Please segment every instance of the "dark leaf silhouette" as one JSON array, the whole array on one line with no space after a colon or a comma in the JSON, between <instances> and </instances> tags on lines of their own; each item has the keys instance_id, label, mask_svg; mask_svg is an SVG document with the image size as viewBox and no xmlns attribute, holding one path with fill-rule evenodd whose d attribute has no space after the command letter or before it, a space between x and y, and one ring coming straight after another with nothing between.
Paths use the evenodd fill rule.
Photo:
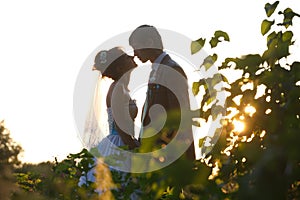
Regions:
<instances>
[{"instance_id":1,"label":"dark leaf silhouette","mask_svg":"<svg viewBox=\"0 0 300 200\"><path fill-rule=\"evenodd\" d=\"M271 21L265 20L264 19L261 25L261 31L262 35L264 35L269 31L271 27L275 22L275 20Z\"/></svg>"},{"instance_id":2,"label":"dark leaf silhouette","mask_svg":"<svg viewBox=\"0 0 300 200\"><path fill-rule=\"evenodd\" d=\"M300 15L294 12L293 11L291 8L287 8L283 11L284 12L280 11L277 13L280 14L284 15L284 18L282 23L278 23L278 25L285 26L287 28L291 25L293 24L293 19L295 16L300 17Z\"/></svg>"},{"instance_id":3,"label":"dark leaf silhouette","mask_svg":"<svg viewBox=\"0 0 300 200\"><path fill-rule=\"evenodd\" d=\"M265 10L268 17L269 17L273 14L279 3L279 1L277 1L272 4L269 3L265 4Z\"/></svg>"},{"instance_id":4,"label":"dark leaf silhouette","mask_svg":"<svg viewBox=\"0 0 300 200\"><path fill-rule=\"evenodd\" d=\"M209 43L210 43L211 47L212 48L216 47L218 44L218 43L223 41L223 40L226 41L230 41L230 39L227 33L223 31L217 30L219 31L215 31L214 36L215 37L212 37ZM222 38L222 41L221 39Z\"/></svg>"}]
</instances>

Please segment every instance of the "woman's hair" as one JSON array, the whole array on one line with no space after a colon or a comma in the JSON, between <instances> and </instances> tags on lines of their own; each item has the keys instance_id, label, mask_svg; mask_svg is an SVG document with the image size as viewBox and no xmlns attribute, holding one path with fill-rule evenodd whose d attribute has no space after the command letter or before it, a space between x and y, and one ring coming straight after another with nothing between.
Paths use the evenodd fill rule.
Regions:
<instances>
[{"instance_id":1,"label":"woman's hair","mask_svg":"<svg viewBox=\"0 0 300 200\"><path fill-rule=\"evenodd\" d=\"M162 41L161 36L158 31L154 26L148 25L142 25L138 27L131 33L131 34L129 38L129 43L132 47L132 44L138 44L140 48L163 49L163 45ZM152 41L151 43L147 43L147 41L150 39Z\"/></svg>"},{"instance_id":2,"label":"woman's hair","mask_svg":"<svg viewBox=\"0 0 300 200\"><path fill-rule=\"evenodd\" d=\"M102 76L108 77L114 79L112 80L117 80L122 76L121 71L122 70L118 70L124 63L124 59L126 58L126 54L122 48L120 47L115 47L109 50L103 50L97 53L95 57L94 64L94 69L95 69L101 72Z\"/></svg>"}]
</instances>

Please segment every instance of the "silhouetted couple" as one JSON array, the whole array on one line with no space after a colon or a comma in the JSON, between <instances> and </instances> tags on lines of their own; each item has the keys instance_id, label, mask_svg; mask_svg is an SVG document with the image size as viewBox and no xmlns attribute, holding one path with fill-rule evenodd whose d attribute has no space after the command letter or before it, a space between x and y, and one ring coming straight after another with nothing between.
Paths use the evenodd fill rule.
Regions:
<instances>
[{"instance_id":1,"label":"silhouetted couple","mask_svg":"<svg viewBox=\"0 0 300 200\"><path fill-rule=\"evenodd\" d=\"M134 121L137 115L138 109L134 101L130 96L128 86L130 79L131 71L138 66L134 61L134 57L129 55L120 47L115 47L111 49L98 52L95 58L93 69L100 71L100 80L107 77L113 80L108 91L106 96L107 118L109 127L107 134L96 146L101 156L105 157L122 154L119 147L124 151L140 153L154 152L154 151L166 148L172 143L174 153L179 152L182 156L191 160L195 160L195 155L192 131L192 121L188 114L190 110L187 76L182 68L168 55L164 49L162 40L158 31L155 27L148 25L142 25L135 29L131 34L129 38L129 44L133 48L135 56L144 63L150 60L152 69L149 77L147 93L141 116L141 127L138 138L135 138L134 129ZM124 162L125 165L135 165L133 161ZM90 131L100 129L96 127L92 127ZM185 148L181 153L180 148Z\"/></svg>"}]
</instances>

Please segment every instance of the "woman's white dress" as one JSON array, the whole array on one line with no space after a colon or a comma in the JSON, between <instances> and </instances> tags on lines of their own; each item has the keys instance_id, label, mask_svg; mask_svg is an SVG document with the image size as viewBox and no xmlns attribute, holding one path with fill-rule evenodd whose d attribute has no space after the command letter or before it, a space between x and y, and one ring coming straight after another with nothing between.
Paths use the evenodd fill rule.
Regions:
<instances>
[{"instance_id":1,"label":"woman's white dress","mask_svg":"<svg viewBox=\"0 0 300 200\"><path fill-rule=\"evenodd\" d=\"M113 170L119 170L119 168L126 168L130 167L131 161L131 160L125 158L125 159L120 158L121 155L124 150L118 147L126 146L122 140L116 128L116 124L113 116L113 112L111 107L107 107L107 111L109 130L109 135L108 135L100 141L96 148L97 148L100 157L113 159L117 157L118 158L119 157L120 159L116 159L110 163L114 163L114 165L109 164L109 167ZM88 182L95 182L95 174L94 176L95 171L94 166L87 174L80 177L78 185L81 186L84 184L88 184ZM138 109L132 107L136 107L136 105L132 106L128 105L128 102L127 105L123 105L125 110L126 109ZM96 165L97 162L97 158L94 158L95 162Z\"/></svg>"},{"instance_id":2,"label":"woman's white dress","mask_svg":"<svg viewBox=\"0 0 300 200\"><path fill-rule=\"evenodd\" d=\"M122 140L116 129L116 127L113 116L111 107L110 107L108 108L107 109L108 118L109 130L109 135L102 140L99 144L98 146L98 150L101 156L105 157L119 153L119 148L117 147L123 146L125 145Z\"/></svg>"}]
</instances>

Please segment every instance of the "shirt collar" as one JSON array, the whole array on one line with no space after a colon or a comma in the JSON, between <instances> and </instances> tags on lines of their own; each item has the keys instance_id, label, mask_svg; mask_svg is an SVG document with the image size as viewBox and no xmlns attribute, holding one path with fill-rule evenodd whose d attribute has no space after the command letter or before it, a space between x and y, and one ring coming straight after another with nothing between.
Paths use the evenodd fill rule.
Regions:
<instances>
[{"instance_id":1,"label":"shirt collar","mask_svg":"<svg viewBox=\"0 0 300 200\"><path fill-rule=\"evenodd\" d=\"M162 62L163 58L168 54L166 52L162 52L155 60L152 65L152 69L157 70L159 66L159 64Z\"/></svg>"}]
</instances>

